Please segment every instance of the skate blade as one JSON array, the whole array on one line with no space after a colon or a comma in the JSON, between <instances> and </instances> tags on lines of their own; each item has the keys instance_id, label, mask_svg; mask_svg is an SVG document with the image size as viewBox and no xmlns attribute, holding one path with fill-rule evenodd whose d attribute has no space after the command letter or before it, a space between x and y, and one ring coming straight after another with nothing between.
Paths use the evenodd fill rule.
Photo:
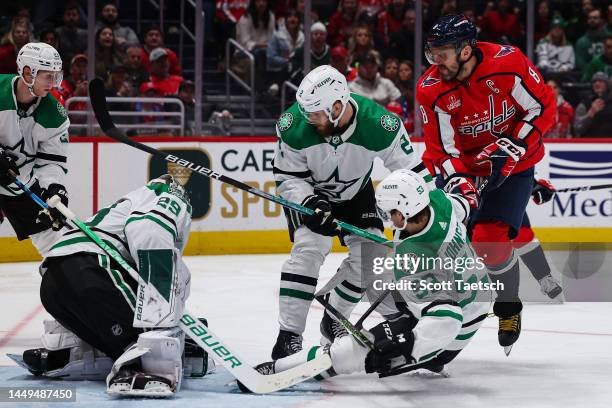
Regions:
<instances>
[{"instance_id":1,"label":"skate blade","mask_svg":"<svg viewBox=\"0 0 612 408\"><path fill-rule=\"evenodd\" d=\"M509 355L513 347L513 345L509 345L511 346L505 346L504 348L504 352L506 356L510 356Z\"/></svg>"},{"instance_id":2,"label":"skate blade","mask_svg":"<svg viewBox=\"0 0 612 408\"><path fill-rule=\"evenodd\" d=\"M29 371L29 367L27 365L24 361L22 355L14 354L8 354L7 352L6 356L8 357L18 365L23 368Z\"/></svg>"},{"instance_id":3,"label":"skate blade","mask_svg":"<svg viewBox=\"0 0 612 408\"><path fill-rule=\"evenodd\" d=\"M144 390L130 390L112 389L107 389L106 393L111 396L115 396L125 398L140 398L144 397L149 398L166 398L174 396L174 392L164 387L154 387Z\"/></svg>"}]
</instances>

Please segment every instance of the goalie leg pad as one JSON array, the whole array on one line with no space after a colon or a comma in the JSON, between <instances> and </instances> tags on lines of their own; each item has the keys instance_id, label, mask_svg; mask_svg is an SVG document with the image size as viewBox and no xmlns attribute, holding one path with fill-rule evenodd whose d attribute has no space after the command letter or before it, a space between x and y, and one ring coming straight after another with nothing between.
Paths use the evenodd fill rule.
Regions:
<instances>
[{"instance_id":1,"label":"goalie leg pad","mask_svg":"<svg viewBox=\"0 0 612 408\"><path fill-rule=\"evenodd\" d=\"M126 396L152 396L163 397L173 395L180 390L182 378L182 357L184 345L184 333L178 328L161 330L153 330L140 334L137 342L115 361L111 372L107 378L107 393Z\"/></svg>"},{"instance_id":2,"label":"goalie leg pad","mask_svg":"<svg viewBox=\"0 0 612 408\"><path fill-rule=\"evenodd\" d=\"M45 331L41 338L44 348L35 350L25 350L23 359L30 365L38 366L41 370L40 374L46 377L59 378L66 380L103 380L110 371L113 363L111 359L85 342L54 320L45 320L43 323ZM64 350L68 352L67 363L58 368L56 364L48 364L48 361L57 360L52 353L56 354Z\"/></svg>"}]
</instances>

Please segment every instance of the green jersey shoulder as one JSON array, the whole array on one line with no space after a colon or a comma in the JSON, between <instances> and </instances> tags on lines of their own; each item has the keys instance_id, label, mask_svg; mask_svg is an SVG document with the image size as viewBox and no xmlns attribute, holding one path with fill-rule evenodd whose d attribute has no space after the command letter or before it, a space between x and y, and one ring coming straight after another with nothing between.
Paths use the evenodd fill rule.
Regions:
<instances>
[{"instance_id":1,"label":"green jersey shoulder","mask_svg":"<svg viewBox=\"0 0 612 408\"><path fill-rule=\"evenodd\" d=\"M351 102L357 105L356 125L355 129L346 142L364 147L369 150L374 151L384 150L391 145L402 125L400 119L395 115L387 111L381 106L369 99L355 94L351 94ZM282 114L276 124L278 135L282 142L294 149L301 150L322 143L328 143L318 135L314 127L308 123L301 113L296 102Z\"/></svg>"}]
</instances>

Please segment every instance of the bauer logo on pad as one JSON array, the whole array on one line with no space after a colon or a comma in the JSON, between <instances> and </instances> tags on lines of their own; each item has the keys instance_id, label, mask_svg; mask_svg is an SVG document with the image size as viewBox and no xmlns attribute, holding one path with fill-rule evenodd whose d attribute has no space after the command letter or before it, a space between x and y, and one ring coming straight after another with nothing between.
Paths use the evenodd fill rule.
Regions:
<instances>
[{"instance_id":1,"label":"bauer logo on pad","mask_svg":"<svg viewBox=\"0 0 612 408\"><path fill-rule=\"evenodd\" d=\"M191 170L174 163L167 162L163 158L156 156L152 156L149 163L149 179L155 178L165 174L171 174L186 190L189 195L193 211L192 216L193 220L205 217L209 213L211 206L211 179L200 175L195 175ZM162 151L205 167L210 169L211 165L210 158L207 152L197 149L160 149Z\"/></svg>"}]
</instances>

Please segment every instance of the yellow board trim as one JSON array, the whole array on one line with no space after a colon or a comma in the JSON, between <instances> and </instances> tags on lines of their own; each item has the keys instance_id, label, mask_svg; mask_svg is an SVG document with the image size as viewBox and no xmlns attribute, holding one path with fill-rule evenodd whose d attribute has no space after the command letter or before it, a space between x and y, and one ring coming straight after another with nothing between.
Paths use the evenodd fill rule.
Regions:
<instances>
[{"instance_id":1,"label":"yellow board trim","mask_svg":"<svg viewBox=\"0 0 612 408\"><path fill-rule=\"evenodd\" d=\"M185 255L213 255L289 253L291 244L286 230L265 230L263 231L231 231L209 232L191 232L188 244L185 250ZM574 242L583 242L606 243L605 248L612 248L612 228L534 228L535 233L545 249L562 249L554 243ZM37 261L41 259L30 240L20 241L12 237L0 237L0 262L10 262ZM336 252L347 251L340 244L338 238L334 238L332 250ZM389 230L386 237L390 237Z\"/></svg>"}]
</instances>

